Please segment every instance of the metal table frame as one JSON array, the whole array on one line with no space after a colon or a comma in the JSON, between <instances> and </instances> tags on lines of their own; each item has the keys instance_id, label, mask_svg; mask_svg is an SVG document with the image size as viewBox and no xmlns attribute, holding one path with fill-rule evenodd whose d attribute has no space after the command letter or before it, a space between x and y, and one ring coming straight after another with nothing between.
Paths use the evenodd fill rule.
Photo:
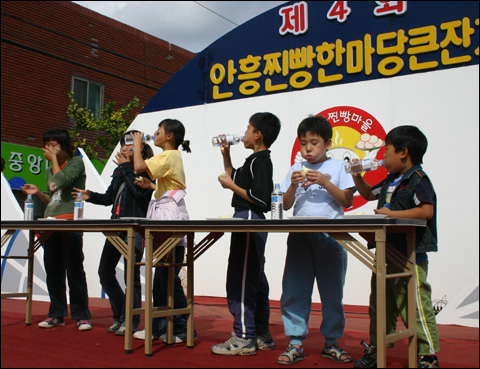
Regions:
<instances>
[{"instance_id":1,"label":"metal table frame","mask_svg":"<svg viewBox=\"0 0 480 369\"><path fill-rule=\"evenodd\" d=\"M133 286L133 269L135 265L135 232L140 232L145 238L145 272L145 308L133 310L133 289L127 287L126 300L126 317L125 352L130 354L132 347L132 319L134 314L145 314L145 356L152 356L152 317L167 317L167 343L173 343L173 316L181 314L188 314L187 331L187 347L192 348L194 344L194 269L194 261L210 248L224 233L241 232L249 233L254 232L282 233L297 232L326 232L372 271L376 274L377 304L377 367L386 367L386 345L408 337L408 359L409 367L417 367L416 307L415 288L415 231L417 227L425 227L426 222L422 220L390 218L346 219L301 219L279 220L215 220L159 221L143 219L133 220L107 220L97 221L91 220L69 221L2 221L1 228L9 230L2 236L2 248L16 230L30 230L29 262L27 294L2 294L2 298L7 297L27 297L27 310L26 323L31 324L31 303L33 276L33 254L49 235L48 232L65 231L103 232L127 259L127 286ZM385 282L387 278L408 277L408 320L406 329L386 336ZM181 264L187 266L187 307L183 309L175 309L173 303L174 269L176 265L172 261L174 247L187 235L187 261ZM167 307L152 307L152 276L154 266L169 267ZM386 244L386 232L406 233L408 242L407 258ZM372 235L376 245L376 253L370 250L350 234ZM404 272L386 275L386 255L390 262L401 268ZM156 233L166 234L166 240L154 250L153 240ZM193 239L195 232L208 233L201 241L195 244ZM127 246L114 232L128 232ZM40 239L35 240L35 231L45 231Z\"/></svg>"},{"instance_id":2,"label":"metal table frame","mask_svg":"<svg viewBox=\"0 0 480 369\"><path fill-rule=\"evenodd\" d=\"M124 256L127 262L127 286L133 286L133 273L135 262L135 238L136 232L140 230L138 220L85 220L76 221L70 220L47 220L25 221L1 221L1 228L8 230L2 234L1 243L1 248L5 246L16 231L25 230L29 231L29 246L27 252L27 256L2 256L2 259L28 259L27 291L22 293L2 293L0 298L19 297L26 297L26 325L31 325L33 285L34 254L54 232L67 232L71 231L82 232L100 232L104 234L121 254ZM125 350L131 350L132 342L132 334L125 336ZM127 245L117 234L117 232L126 232L128 239ZM127 294L132 302L129 306L133 308L133 289L127 287ZM132 333L132 319L126 319L126 328ZM36 238L36 233L40 233L40 237ZM126 311L131 317L131 311ZM98 247L103 247L99 243Z\"/></svg>"},{"instance_id":3,"label":"metal table frame","mask_svg":"<svg viewBox=\"0 0 480 369\"><path fill-rule=\"evenodd\" d=\"M426 227L426 220L388 218L370 218L368 219L302 219L272 220L215 220L165 221L143 220L140 225L144 228L146 242L145 257L146 262L145 283L146 288L145 321L145 353L148 357L152 352L152 342L151 321L152 317L167 316L167 343L172 343L173 315L189 314L187 326L187 346L192 348L194 343L193 312L193 271L194 261L216 242L226 232L259 232L278 233L301 232L326 232L372 271L376 274L377 304L377 367L386 367L386 345L404 338L409 338L408 355L409 367L415 368L417 363L416 307L415 288L415 239L416 227ZM185 235L188 239L187 256L187 309L173 309L173 267L170 271L167 308L152 308L152 267L172 250ZM385 291L387 278L408 277L408 320L406 329L386 336L386 298ZM386 232L403 233L407 234L407 258L393 248L386 245ZM357 233L367 237L371 236L376 244L376 253L370 250L349 233ZM170 237L154 251L153 246L154 233L170 233ZM399 267L404 272L387 275L386 255L389 261ZM193 237L195 232L209 233L200 243L194 244Z\"/></svg>"}]
</instances>

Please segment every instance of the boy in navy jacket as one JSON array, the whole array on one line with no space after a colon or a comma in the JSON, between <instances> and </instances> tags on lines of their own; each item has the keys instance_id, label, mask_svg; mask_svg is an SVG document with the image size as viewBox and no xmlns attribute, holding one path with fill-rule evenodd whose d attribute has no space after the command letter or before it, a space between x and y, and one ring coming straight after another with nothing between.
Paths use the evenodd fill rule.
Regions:
<instances>
[{"instance_id":1,"label":"boy in navy jacket","mask_svg":"<svg viewBox=\"0 0 480 369\"><path fill-rule=\"evenodd\" d=\"M229 340L212 347L212 353L222 355L255 355L257 349L267 350L275 347L272 337L269 331L269 288L267 279L264 272L266 233L232 233L231 243L227 274L227 298L230 311L234 317L234 332ZM247 158L243 166L237 169L233 169L228 146L222 146L221 150L224 162L225 174L217 178L222 186L233 191L232 205L235 209L234 218L249 219L249 212L252 219L265 219L264 213L270 211L270 199L273 188L273 167L268 149L276 139L280 130L280 121L276 116L270 113L256 113L251 117L243 141L245 148L253 150L253 154Z\"/></svg>"},{"instance_id":2,"label":"boy in navy jacket","mask_svg":"<svg viewBox=\"0 0 480 369\"><path fill-rule=\"evenodd\" d=\"M426 228L418 228L416 235L416 254L417 328L418 368L439 368L438 359L434 354L439 351L439 338L431 296L431 285L427 282L428 268L428 259L427 252L437 251L436 196L432 183L421 166L428 142L426 136L415 126L400 126L391 130L386 137L386 150L383 164L389 173L386 179L372 187L358 174L352 175L358 191L367 201L379 200L375 214L384 214L390 217L403 218L424 219L428 222ZM407 278L387 279L386 303L387 311L386 334L395 333L398 314L405 324L407 320ZM370 345L362 342L366 349L363 357L353 363L355 368L376 368L376 296L375 292L376 276L372 273L372 286L370 298ZM405 254L407 241L404 234L388 234L386 243ZM389 274L402 271L390 262L387 269Z\"/></svg>"}]
</instances>

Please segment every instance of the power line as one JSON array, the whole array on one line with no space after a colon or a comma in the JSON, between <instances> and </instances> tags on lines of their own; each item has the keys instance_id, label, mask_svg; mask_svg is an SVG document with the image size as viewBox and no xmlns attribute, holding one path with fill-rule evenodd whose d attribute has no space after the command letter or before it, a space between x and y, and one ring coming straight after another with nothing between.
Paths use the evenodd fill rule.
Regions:
<instances>
[{"instance_id":1,"label":"power line","mask_svg":"<svg viewBox=\"0 0 480 369\"><path fill-rule=\"evenodd\" d=\"M239 26L236 23L223 16L209 8L201 4L197 1L195 1L193 2L200 6L213 13L222 18L235 25L235 26Z\"/></svg>"}]
</instances>

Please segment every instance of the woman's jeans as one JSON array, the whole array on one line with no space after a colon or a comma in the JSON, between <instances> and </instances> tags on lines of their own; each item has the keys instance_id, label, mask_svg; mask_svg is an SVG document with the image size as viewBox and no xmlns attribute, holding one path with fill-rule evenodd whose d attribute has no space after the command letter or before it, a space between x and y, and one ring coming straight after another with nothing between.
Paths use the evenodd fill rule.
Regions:
<instances>
[{"instance_id":1,"label":"woman's jeans","mask_svg":"<svg viewBox=\"0 0 480 369\"><path fill-rule=\"evenodd\" d=\"M168 268L164 267L156 267L153 283L153 300L154 306L167 306ZM179 273L182 267L175 267L174 294L174 309L187 308L187 300L180 280ZM165 316L160 318L154 318L152 322L152 335L158 337L166 333L166 320ZM187 319L187 315L178 315L174 317L174 335L178 335L186 332ZM184 246L175 246L175 263L183 263L185 250Z\"/></svg>"},{"instance_id":2,"label":"woman's jeans","mask_svg":"<svg viewBox=\"0 0 480 369\"><path fill-rule=\"evenodd\" d=\"M125 323L125 302L126 300L125 293L120 285L116 276L116 267L122 255L111 243L107 238L105 243L100 262L98 272L101 284L103 289L109 298L113 314L114 322ZM134 266L134 291L133 308L141 308L141 293L140 266ZM135 239L135 263L141 262L143 255L143 238L137 233ZM134 315L132 328L135 333L140 322L140 315ZM119 232L118 234L127 244L128 240L126 232ZM126 264L125 262L124 275L125 282L127 275Z\"/></svg>"}]
</instances>

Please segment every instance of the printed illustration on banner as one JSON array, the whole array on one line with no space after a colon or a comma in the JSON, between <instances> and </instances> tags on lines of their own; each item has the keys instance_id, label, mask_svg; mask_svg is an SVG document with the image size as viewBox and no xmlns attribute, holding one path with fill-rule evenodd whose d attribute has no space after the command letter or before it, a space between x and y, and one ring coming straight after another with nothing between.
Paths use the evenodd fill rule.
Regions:
<instances>
[{"instance_id":1,"label":"printed illustration on banner","mask_svg":"<svg viewBox=\"0 0 480 369\"><path fill-rule=\"evenodd\" d=\"M383 159L385 151L385 139L386 133L382 126L374 116L360 108L348 106L339 106L327 109L317 114L325 117L331 124L333 129L332 146L327 153L327 156L335 159L346 160L358 159L362 160L367 159ZM384 179L387 173L383 167L378 170L368 172L361 174L368 184L374 185ZM291 157L291 165L304 160L301 155L300 150L300 143L297 137L293 146ZM352 211L362 206L367 202L356 192L354 198L353 206L345 211Z\"/></svg>"}]
</instances>

